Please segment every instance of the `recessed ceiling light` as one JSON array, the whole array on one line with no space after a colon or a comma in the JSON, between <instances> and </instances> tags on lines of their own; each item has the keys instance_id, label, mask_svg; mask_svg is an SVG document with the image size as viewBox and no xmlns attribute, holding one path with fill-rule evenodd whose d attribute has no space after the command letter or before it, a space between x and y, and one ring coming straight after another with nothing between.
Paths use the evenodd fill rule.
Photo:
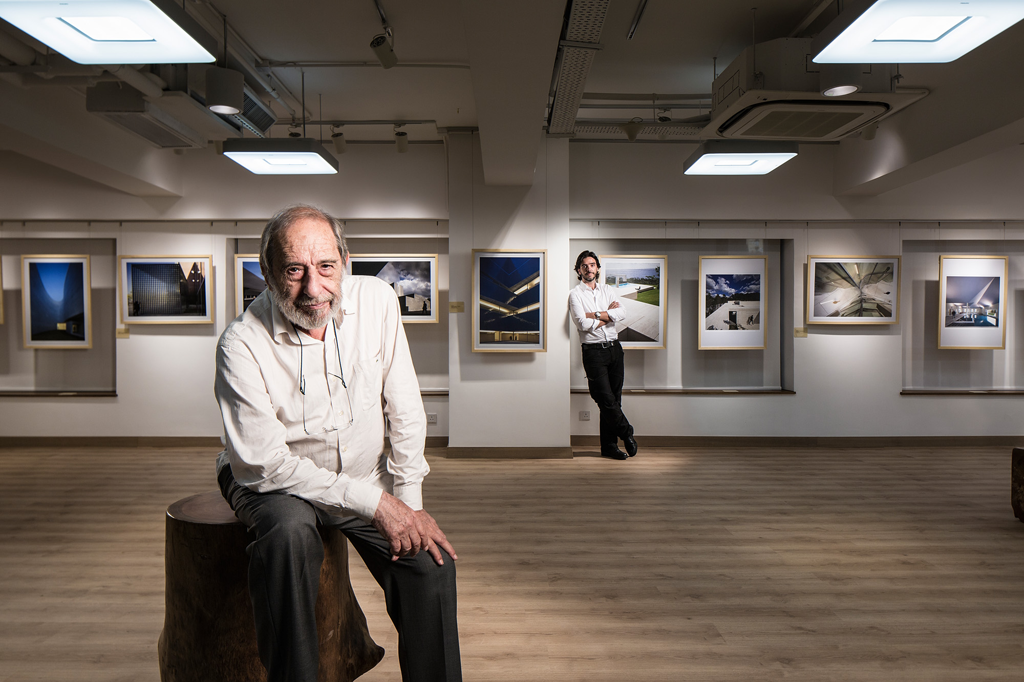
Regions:
<instances>
[{"instance_id":1,"label":"recessed ceiling light","mask_svg":"<svg viewBox=\"0 0 1024 682\"><path fill-rule=\"evenodd\" d=\"M689 175L763 175L771 172L797 155L797 144L789 142L710 140L701 144L695 152L684 162L684 174Z\"/></svg>"},{"instance_id":2,"label":"recessed ceiling light","mask_svg":"<svg viewBox=\"0 0 1024 682\"><path fill-rule=\"evenodd\" d=\"M223 142L223 155L255 174L266 175L299 175L336 174L338 170L338 163L318 141L308 138L250 139L230 139Z\"/></svg>"},{"instance_id":3,"label":"recessed ceiling light","mask_svg":"<svg viewBox=\"0 0 1024 682\"><path fill-rule=\"evenodd\" d=\"M164 0L0 0L0 17L75 62L85 64L209 63L215 60L210 50L213 46L212 40L177 3Z\"/></svg>"},{"instance_id":4,"label":"recessed ceiling light","mask_svg":"<svg viewBox=\"0 0 1024 682\"><path fill-rule=\"evenodd\" d=\"M814 63L943 63L955 60L1024 18L1024 0L864 0L846 3L846 9L813 41Z\"/></svg>"}]
</instances>

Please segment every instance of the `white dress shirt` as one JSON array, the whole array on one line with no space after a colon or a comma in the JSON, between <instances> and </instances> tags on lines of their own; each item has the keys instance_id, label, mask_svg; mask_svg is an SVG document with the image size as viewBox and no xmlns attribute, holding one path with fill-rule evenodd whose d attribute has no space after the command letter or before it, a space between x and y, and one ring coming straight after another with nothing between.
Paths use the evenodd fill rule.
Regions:
<instances>
[{"instance_id":1,"label":"white dress shirt","mask_svg":"<svg viewBox=\"0 0 1024 682\"><path fill-rule=\"evenodd\" d=\"M230 463L236 482L258 492L279 491L294 495L336 514L372 518L384 490L416 510L422 509L421 482L429 470L423 454L426 431L426 418L396 296L389 285L375 277L345 276L341 284L342 307L321 342L297 330L281 313L267 289L225 331L218 342L215 390L225 428L226 448L218 457L218 468ZM391 443L390 455L384 452L385 416Z\"/></svg>"},{"instance_id":2,"label":"white dress shirt","mask_svg":"<svg viewBox=\"0 0 1024 682\"><path fill-rule=\"evenodd\" d=\"M616 324L625 319L625 313L622 307L612 309L608 308L617 298L612 287L597 281L593 289L581 281L569 294L569 306L570 316L579 333L581 343L600 343L617 339ZM585 313L597 313L606 311L612 321L599 327L599 319L587 318Z\"/></svg>"}]
</instances>

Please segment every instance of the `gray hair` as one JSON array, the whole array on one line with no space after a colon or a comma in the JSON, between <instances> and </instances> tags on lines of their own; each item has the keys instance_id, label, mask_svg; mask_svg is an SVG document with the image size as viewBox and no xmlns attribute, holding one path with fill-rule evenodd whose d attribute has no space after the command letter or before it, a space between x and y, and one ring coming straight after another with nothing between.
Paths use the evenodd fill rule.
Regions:
<instances>
[{"instance_id":1,"label":"gray hair","mask_svg":"<svg viewBox=\"0 0 1024 682\"><path fill-rule=\"evenodd\" d=\"M259 259L261 270L268 284L276 284L277 274L274 269L275 262L280 253L279 235L283 231L301 219L309 219L322 221L330 226L335 236L337 247L343 262L348 258L348 251L344 233L344 227L343 222L320 209L309 205L296 205L281 210L269 220L263 231L261 241Z\"/></svg>"}]
</instances>

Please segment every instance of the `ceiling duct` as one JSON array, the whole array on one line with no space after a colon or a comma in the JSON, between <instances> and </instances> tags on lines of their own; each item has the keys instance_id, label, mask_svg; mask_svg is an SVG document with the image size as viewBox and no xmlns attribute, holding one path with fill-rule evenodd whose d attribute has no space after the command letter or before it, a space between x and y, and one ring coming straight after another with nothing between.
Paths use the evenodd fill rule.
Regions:
<instances>
[{"instance_id":1,"label":"ceiling duct","mask_svg":"<svg viewBox=\"0 0 1024 682\"><path fill-rule=\"evenodd\" d=\"M812 63L811 38L781 38L747 48L714 80L712 95L711 121L702 134L705 139L721 138L802 141L807 142L836 140L893 114L925 96L926 90L896 91L893 85L895 72L892 65L878 64L864 65L860 68L858 92L841 97L829 97L820 93L822 66Z\"/></svg>"},{"instance_id":2,"label":"ceiling duct","mask_svg":"<svg viewBox=\"0 0 1024 682\"><path fill-rule=\"evenodd\" d=\"M596 49L600 49L600 38L610 0L573 0L564 40L560 44L560 58L557 63L557 83L548 128L550 134L566 135L574 132L574 125Z\"/></svg>"},{"instance_id":3,"label":"ceiling duct","mask_svg":"<svg viewBox=\"0 0 1024 682\"><path fill-rule=\"evenodd\" d=\"M238 114L220 115L226 120L241 126L260 138L264 138L276 121L276 117L271 108L261 100L257 96L248 86L243 86L243 108Z\"/></svg>"},{"instance_id":4,"label":"ceiling duct","mask_svg":"<svg viewBox=\"0 0 1024 682\"><path fill-rule=\"evenodd\" d=\"M140 92L125 84L114 82L112 83L101 83L86 89L86 110L97 115L161 148L197 148L206 146L206 140L196 131L182 123L166 112L145 100Z\"/></svg>"}]
</instances>

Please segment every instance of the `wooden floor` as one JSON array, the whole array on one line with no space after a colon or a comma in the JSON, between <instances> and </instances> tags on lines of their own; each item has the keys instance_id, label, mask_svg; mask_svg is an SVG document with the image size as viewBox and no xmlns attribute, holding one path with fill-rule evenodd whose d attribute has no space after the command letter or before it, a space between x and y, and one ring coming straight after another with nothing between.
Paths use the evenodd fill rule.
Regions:
<instances>
[{"instance_id":1,"label":"wooden floor","mask_svg":"<svg viewBox=\"0 0 1024 682\"><path fill-rule=\"evenodd\" d=\"M578 448L574 460L502 461L432 459L425 501L459 551L460 627L465 680L800 680L912 680L926 682L1024 679L1024 525L1013 518L1009 502L1009 448L933 449L755 450L643 449L636 459L619 463ZM66 449L0 449L0 682L157 681L156 643L163 619L163 512L169 503L188 494L214 488L213 451L193 449ZM389 654L364 680L399 680L395 639L376 586L355 556L352 578L375 637Z\"/></svg>"}]
</instances>

